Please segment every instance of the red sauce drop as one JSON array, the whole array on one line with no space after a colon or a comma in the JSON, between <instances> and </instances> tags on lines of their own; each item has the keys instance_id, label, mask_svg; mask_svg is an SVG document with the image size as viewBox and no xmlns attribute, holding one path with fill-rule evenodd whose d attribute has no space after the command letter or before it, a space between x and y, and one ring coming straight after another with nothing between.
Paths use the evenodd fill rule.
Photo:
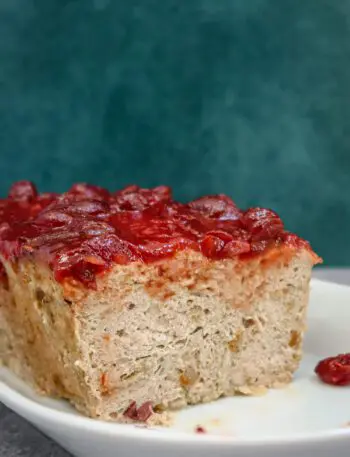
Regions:
<instances>
[{"instance_id":1,"label":"red sauce drop","mask_svg":"<svg viewBox=\"0 0 350 457\"><path fill-rule=\"evenodd\" d=\"M195 430L196 433L201 434L206 434L207 432L205 428L201 426L197 426Z\"/></svg>"},{"instance_id":2,"label":"red sauce drop","mask_svg":"<svg viewBox=\"0 0 350 457\"><path fill-rule=\"evenodd\" d=\"M350 385L350 354L341 354L334 357L330 357L323 360L319 362L315 369L315 373L317 374L321 381L327 384L338 386L345 386Z\"/></svg>"},{"instance_id":3,"label":"red sauce drop","mask_svg":"<svg viewBox=\"0 0 350 457\"><path fill-rule=\"evenodd\" d=\"M208 258L215 260L240 256L244 258L259 254L272 246L284 244L297 248L310 248L307 242L294 235L284 231L283 223L277 214L270 210L259 208L252 208L246 211L239 209L230 198L224 195L206 196L185 205L173 200L170 188L161 186L151 189L142 189L136 186L130 186L113 193L96 186L85 184L75 184L68 192L61 194L39 194L32 182L22 181L11 186L8 198L0 201L0 252L6 258L16 259L21 256L39 256L49 263L58 282L70 277L78 280L88 287L94 287L97 274L105 272L115 263L124 265L134 261L152 262L175 255L179 250L190 249L201 252Z\"/></svg>"}]
</instances>

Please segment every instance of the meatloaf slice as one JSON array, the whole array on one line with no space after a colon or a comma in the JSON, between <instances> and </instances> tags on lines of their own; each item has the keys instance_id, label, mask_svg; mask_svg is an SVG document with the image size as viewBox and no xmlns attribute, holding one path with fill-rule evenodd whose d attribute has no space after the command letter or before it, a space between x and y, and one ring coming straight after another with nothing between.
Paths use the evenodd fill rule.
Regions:
<instances>
[{"instance_id":1,"label":"meatloaf slice","mask_svg":"<svg viewBox=\"0 0 350 457\"><path fill-rule=\"evenodd\" d=\"M258 208L242 211L226 196L206 197L186 205L173 201L167 187L147 190L133 186L113 194L94 186L76 185L67 193L50 197L49 203L36 193L16 195L16 185L2 206L20 205L31 208L25 218L3 216L3 228L0 232L0 250L6 279L2 287L0 307L0 355L2 362L45 394L68 399L82 412L91 417L122 421L126 415L135 419L147 419L151 411L171 410L239 393L256 394L267 388L289 384L301 358L312 265L320 261L305 241L284 231L283 224L274 212ZM146 409L138 416L134 408L147 405Z\"/></svg>"}]
</instances>

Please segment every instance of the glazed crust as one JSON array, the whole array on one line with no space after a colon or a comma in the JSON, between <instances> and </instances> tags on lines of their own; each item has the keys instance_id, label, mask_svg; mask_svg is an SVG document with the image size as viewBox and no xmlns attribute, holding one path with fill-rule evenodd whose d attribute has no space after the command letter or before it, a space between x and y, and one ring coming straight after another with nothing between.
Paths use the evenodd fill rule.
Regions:
<instances>
[{"instance_id":1,"label":"glazed crust","mask_svg":"<svg viewBox=\"0 0 350 457\"><path fill-rule=\"evenodd\" d=\"M236 259L248 259L276 247L285 245L300 249L311 249L307 242L292 234L286 232L279 216L271 210L262 208L251 208L245 211L239 209L231 199L224 195L206 196L185 204L173 200L170 188L162 186L152 189L142 189L136 186L131 186L113 193L95 186L78 184L62 195L38 194L33 184L23 181L13 186L7 199L0 202L0 252L5 259L12 260L23 258L31 258L47 263L53 271L56 280L61 282L70 277L76 279L89 288L95 287L97 276L111 270L115 264L125 265L134 262L150 263L169 258L184 250L190 249L211 260Z\"/></svg>"}]
</instances>

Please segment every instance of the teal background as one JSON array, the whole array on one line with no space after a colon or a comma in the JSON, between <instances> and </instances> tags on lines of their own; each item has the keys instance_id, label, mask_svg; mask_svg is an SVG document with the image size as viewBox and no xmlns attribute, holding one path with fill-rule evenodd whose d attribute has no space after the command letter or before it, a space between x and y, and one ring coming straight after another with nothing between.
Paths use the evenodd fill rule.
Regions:
<instances>
[{"instance_id":1,"label":"teal background","mask_svg":"<svg viewBox=\"0 0 350 457\"><path fill-rule=\"evenodd\" d=\"M175 195L182 199L193 198L203 193L228 192L241 206L262 205L274 208L282 215L288 227L306 237L330 265L350 265L349 227L350 223L350 2L341 0L0 0L0 191L3 195L12 181L25 178L34 180L42 190L64 190L74 181L87 181L113 188L132 182L149 187L163 182L175 186Z\"/></svg>"}]
</instances>

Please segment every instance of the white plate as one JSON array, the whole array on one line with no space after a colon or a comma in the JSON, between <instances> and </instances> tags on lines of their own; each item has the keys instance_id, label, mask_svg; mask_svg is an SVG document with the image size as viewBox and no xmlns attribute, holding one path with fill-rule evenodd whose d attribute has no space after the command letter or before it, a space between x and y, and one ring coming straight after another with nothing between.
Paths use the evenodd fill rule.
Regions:
<instances>
[{"instance_id":1,"label":"white plate","mask_svg":"<svg viewBox=\"0 0 350 457\"><path fill-rule=\"evenodd\" d=\"M272 391L262 397L239 397L220 400L211 404L194 407L179 413L172 429L146 429L129 425L121 425L97 421L81 416L65 402L40 397L5 369L0 369L0 401L25 418L76 456L87 457L135 457L141 455L145 457L201 456L214 457L276 457L282 455L286 457L310 457L349 456L350 442L350 428L346 426L350 421L350 387L332 387L320 383L312 373L319 358L350 351L350 288L314 280L312 286L307 337L305 343L305 356L293 383L288 388ZM208 430L207 434L194 434L195 425L202 425Z\"/></svg>"}]
</instances>

